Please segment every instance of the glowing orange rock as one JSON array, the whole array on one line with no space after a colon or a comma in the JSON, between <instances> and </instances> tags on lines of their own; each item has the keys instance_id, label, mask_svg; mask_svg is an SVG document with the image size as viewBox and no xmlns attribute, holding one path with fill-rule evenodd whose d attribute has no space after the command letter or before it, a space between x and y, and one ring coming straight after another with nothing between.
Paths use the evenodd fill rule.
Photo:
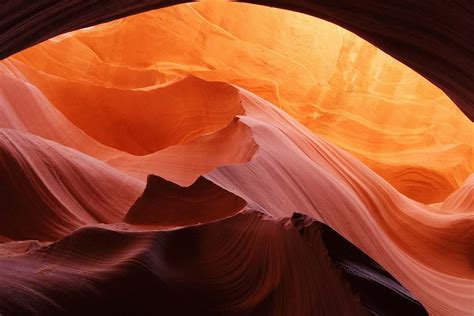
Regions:
<instances>
[{"instance_id":1,"label":"glowing orange rock","mask_svg":"<svg viewBox=\"0 0 474 316\"><path fill-rule=\"evenodd\" d=\"M335 25L300 14L244 4L209 2L176 6L149 12L60 36L18 54L10 59L68 118L101 142L137 154L144 154L182 140L193 133L185 125L182 134L169 138L174 123L165 116L157 128L149 126L158 116L149 114L150 123L139 127L140 115L149 106L178 112L177 104L154 96L153 87L189 74L208 80L234 83L256 93L282 108L314 132L352 153L406 195L424 203L440 202L460 186L473 169L472 144L473 125L441 91L413 71L355 35ZM148 133L159 129L163 137L148 139ZM126 108L136 109L128 114Z\"/></svg>"},{"instance_id":2,"label":"glowing orange rock","mask_svg":"<svg viewBox=\"0 0 474 316\"><path fill-rule=\"evenodd\" d=\"M51 304L52 308L85 305L75 299L91 289L99 301L103 292L93 286L118 290L114 284L123 277L132 284L141 283L140 273L147 268L164 279L150 285L189 284L194 291L196 279L195 267L210 269L209 280L229 291L237 302L245 296L252 302L262 302L284 280L289 294L293 289L314 289L317 297L326 283L347 302L342 307L360 306L328 265L322 274L331 278L321 283L311 249L305 245L295 225L274 225L278 218L291 216L296 212L329 225L388 270L433 314L469 315L472 309L472 253L474 218L472 159L472 123L439 91L421 77L348 32L309 17L287 12L237 4L206 3L180 6L128 18L58 37L0 62L0 146L2 197L8 210L0 215L0 241L14 241L0 247L1 266L16 265L17 276L1 273L0 303L15 300L8 288L12 286L27 302L25 306L35 312L37 303ZM191 269L171 263L167 269L161 260L195 258L197 263ZM142 191L149 173L165 178L155 182L129 210ZM59 240L49 247L36 242L14 243L22 239ZM240 214L230 220L222 220L245 207L264 214ZM287 311L283 300L274 300L269 310ZM211 220L217 222L177 231L175 226L192 225ZM263 266L271 268L265 278L244 279L240 276L262 276ZM190 257L181 249L189 245L200 246ZM262 292L253 292L255 283L268 284ZM312 301L314 292L307 290L302 301ZM56 270L49 266L58 260L65 264ZM300 314L313 314L302 302ZM340 306L327 301L328 312ZM95 281L82 286L85 275ZM11 253L28 252L11 260ZM195 242L179 236L197 236ZM213 272L222 272L223 277L215 278ZM140 261L140 272L132 269ZM294 256L299 260L286 265ZM39 250L27 252L30 246Z\"/></svg>"}]
</instances>

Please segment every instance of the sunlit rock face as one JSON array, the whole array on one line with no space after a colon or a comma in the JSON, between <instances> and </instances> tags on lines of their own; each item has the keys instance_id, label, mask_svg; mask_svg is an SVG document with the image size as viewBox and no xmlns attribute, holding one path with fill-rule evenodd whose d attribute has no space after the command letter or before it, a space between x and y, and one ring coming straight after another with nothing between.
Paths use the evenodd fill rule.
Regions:
<instances>
[{"instance_id":1,"label":"sunlit rock face","mask_svg":"<svg viewBox=\"0 0 474 316\"><path fill-rule=\"evenodd\" d=\"M225 125L237 110L221 108L218 96L213 102L212 113L200 113L189 106L189 99L202 100L201 91L192 94L157 92L157 86L190 74L209 81L224 81L248 89L283 109L312 131L351 153L388 181L398 190L409 197L424 203L440 202L461 185L473 169L472 123L441 91L415 72L355 35L330 23L297 13L241 4L213 3L178 6L152 11L61 36L20 53L9 59L66 117L101 143L138 155L143 155L191 138L200 133L184 121L177 127L169 118L185 111L194 111L188 120L196 121L209 120L204 131L213 131ZM224 112L229 116L219 121L215 119ZM221 96L229 95L223 90Z\"/></svg>"},{"instance_id":2,"label":"sunlit rock face","mask_svg":"<svg viewBox=\"0 0 474 316\"><path fill-rule=\"evenodd\" d=\"M466 315L472 314L474 225L473 124L441 91L412 70L346 30L305 15L258 6L208 1L151 11L71 33L64 34L0 61L0 315L100 314L307 315Z\"/></svg>"}]
</instances>

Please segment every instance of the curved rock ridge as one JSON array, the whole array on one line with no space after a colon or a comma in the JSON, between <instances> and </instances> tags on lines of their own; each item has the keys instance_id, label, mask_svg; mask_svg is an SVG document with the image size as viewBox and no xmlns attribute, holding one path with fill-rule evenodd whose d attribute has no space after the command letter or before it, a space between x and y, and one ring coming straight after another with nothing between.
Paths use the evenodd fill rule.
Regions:
<instances>
[{"instance_id":1,"label":"curved rock ridge","mask_svg":"<svg viewBox=\"0 0 474 316\"><path fill-rule=\"evenodd\" d=\"M203 135L189 142L169 147L157 152L144 156L138 156L121 155L105 160L108 164L117 168L138 179L145 180L148 174L155 174L159 176L182 186L188 186L195 182L198 177L209 172L219 166L223 165L244 163L250 161L254 156L258 154L258 147L253 138L251 129L243 123L236 117L228 126L214 133Z\"/></svg>"},{"instance_id":2,"label":"curved rock ridge","mask_svg":"<svg viewBox=\"0 0 474 316\"><path fill-rule=\"evenodd\" d=\"M330 0L314 2L302 0L293 1L277 0L253 1L249 2L303 12L333 22L350 30L374 44L422 74L441 88L451 97L471 120L474 118L474 95L471 88L474 83L472 53L474 44L471 38L471 31L474 26L472 4L469 0L460 0L453 2L445 2L433 0L421 2L413 0L404 1L403 5L397 2L381 2L373 0L356 1L352 0L341 1L336 5ZM184 2L180 1L146 0L139 3L129 0L119 3L108 0L92 5L92 1L60 1L35 5L26 0L12 0L4 3L0 6L1 17L0 32L0 58L4 58L27 47L59 34L144 11ZM35 27L40 23L44 24L40 33ZM443 21L443 27L439 27L439 21Z\"/></svg>"},{"instance_id":3,"label":"curved rock ridge","mask_svg":"<svg viewBox=\"0 0 474 316\"><path fill-rule=\"evenodd\" d=\"M328 224L378 262L415 295L431 313L469 315L471 296L465 296L472 288L472 253L474 212L472 208L465 212L446 212L435 206L423 205L405 197L360 162L323 139L312 134L285 113L264 100L241 89L242 103L248 116L241 117L240 121L252 129L253 138L259 147L258 155L246 164L223 166L206 175L208 179L245 199L250 207L276 217L289 216L293 212L299 212Z\"/></svg>"},{"instance_id":4,"label":"curved rock ridge","mask_svg":"<svg viewBox=\"0 0 474 316\"><path fill-rule=\"evenodd\" d=\"M147 180L147 184L144 192L128 211L123 221L132 224L153 224L176 227L193 225L205 222L208 222L230 216L235 214L244 208L247 204L244 200L230 192L225 190L201 176L189 187L182 187L157 176L149 176Z\"/></svg>"},{"instance_id":5,"label":"curved rock ridge","mask_svg":"<svg viewBox=\"0 0 474 316\"><path fill-rule=\"evenodd\" d=\"M125 90L75 82L54 77L47 81L35 80L31 77L28 78L70 121L102 144L136 155L146 155L167 147L194 139L199 136L217 131L225 127L237 115L242 114L238 101L238 91L227 84L206 82L190 76L167 85L138 90ZM180 118L179 122L175 121L176 116Z\"/></svg>"},{"instance_id":6,"label":"curved rock ridge","mask_svg":"<svg viewBox=\"0 0 474 316\"><path fill-rule=\"evenodd\" d=\"M178 97L164 101L160 96L169 97L161 86L190 74L209 81L221 81L235 84L253 92L285 110L312 131L353 154L407 196L425 204L441 202L459 187L474 170L472 159L474 125L445 94L418 74L352 33L329 23L297 13L244 4L207 2L182 5L149 12L61 36L26 50L7 59L13 65L73 122L103 143L137 154L148 153L195 134L188 123L193 117L194 105L185 111L174 103L189 102L186 96L195 97L212 88L208 82L200 89L186 89L185 81L169 87ZM154 102L159 115L143 117L134 110L148 108L148 102ZM218 113L219 120L209 118L208 122L227 124L235 112ZM223 109L232 109L226 101L222 107L222 97L211 99L206 97L209 112L217 101ZM171 112L183 116L182 124L168 124ZM144 105L135 105L136 98L142 98ZM162 137L146 137L153 131ZM130 45L141 49L129 50Z\"/></svg>"},{"instance_id":7,"label":"curved rock ridge","mask_svg":"<svg viewBox=\"0 0 474 316\"><path fill-rule=\"evenodd\" d=\"M80 151L98 159L142 181L146 181L146 177L150 174L157 174L166 179L184 186L192 184L199 176L212 170L221 165L235 163L241 163L250 160L257 151L257 147L252 138L250 129L236 118L230 119L228 125L213 133L206 133L184 143L171 146L156 152L142 156L136 156L102 144L86 134L71 122L49 102L39 90L28 82L15 66L5 60L0 66L0 127L13 129L34 134ZM237 109L237 113L243 113L243 109L237 100L229 98L225 100L228 108ZM207 83L196 78L190 78L186 81L200 82L193 88L198 89ZM237 91L234 87L227 86L229 90ZM214 97L209 93L209 100Z\"/></svg>"},{"instance_id":8,"label":"curved rock ridge","mask_svg":"<svg viewBox=\"0 0 474 316\"><path fill-rule=\"evenodd\" d=\"M133 203L144 187L142 183L93 158L71 149L33 135L2 128L0 132L0 198L2 202L0 216L0 235L14 240L35 239L43 241L55 240L86 224L118 222L122 219L126 211Z\"/></svg>"},{"instance_id":9,"label":"curved rock ridge","mask_svg":"<svg viewBox=\"0 0 474 316\"><path fill-rule=\"evenodd\" d=\"M111 150L112 156L117 155L117 153L96 141L73 124L52 105L38 88L29 83L13 64L7 61L3 61L0 65L0 127L30 133L75 149L91 156L101 157Z\"/></svg>"},{"instance_id":10,"label":"curved rock ridge","mask_svg":"<svg viewBox=\"0 0 474 316\"><path fill-rule=\"evenodd\" d=\"M387 274L380 268L370 268L376 263L359 252L356 262L352 253L344 258L344 263L362 267L366 274L357 277L370 284L367 288L354 288L343 263L331 259L329 247L338 242L354 252L359 250L332 230L329 236L325 224L310 221L302 227L298 216L277 221L254 211L248 211L229 218L206 224L169 231L134 231L132 227L125 230L110 226L86 227L55 243L9 257L0 257L0 267L11 267L10 274L0 268L0 312L7 314L13 312L46 314L99 312L149 315L156 313L156 308L165 313L222 314L235 315L249 314L262 315L288 314L307 315L366 315L374 309L369 302L378 295L373 289L395 281L388 275L381 279L380 274ZM415 307L416 315L425 315L423 308L409 297L402 294L407 292L400 286L390 294L398 297L406 306L399 305L400 311L410 311L405 306ZM286 304L282 298L296 293L293 304ZM378 302L378 311L391 310L391 306ZM179 253L175 249L187 249Z\"/></svg>"},{"instance_id":11,"label":"curved rock ridge","mask_svg":"<svg viewBox=\"0 0 474 316\"><path fill-rule=\"evenodd\" d=\"M472 213L474 209L474 175L471 175L465 182L461 188L451 194L444 202L439 205L439 209L442 211L446 211L452 213L464 212L467 213Z\"/></svg>"}]
</instances>

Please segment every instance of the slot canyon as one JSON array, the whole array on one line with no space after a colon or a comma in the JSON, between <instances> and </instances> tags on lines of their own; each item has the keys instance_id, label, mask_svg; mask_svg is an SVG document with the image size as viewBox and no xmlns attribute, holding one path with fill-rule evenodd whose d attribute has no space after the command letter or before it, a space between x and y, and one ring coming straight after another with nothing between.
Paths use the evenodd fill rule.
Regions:
<instances>
[{"instance_id":1,"label":"slot canyon","mask_svg":"<svg viewBox=\"0 0 474 316\"><path fill-rule=\"evenodd\" d=\"M474 311L474 33L474 4L467 0L391 1L360 0L323 1L206 1L187 3L180 1L136 0L5 0L0 9L0 315L472 315Z\"/></svg>"}]
</instances>

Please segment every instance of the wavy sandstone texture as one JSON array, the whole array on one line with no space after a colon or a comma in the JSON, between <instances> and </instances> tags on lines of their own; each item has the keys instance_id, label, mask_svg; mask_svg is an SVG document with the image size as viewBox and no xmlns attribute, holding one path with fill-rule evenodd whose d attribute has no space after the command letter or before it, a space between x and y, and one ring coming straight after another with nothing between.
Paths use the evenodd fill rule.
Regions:
<instances>
[{"instance_id":1,"label":"wavy sandstone texture","mask_svg":"<svg viewBox=\"0 0 474 316\"><path fill-rule=\"evenodd\" d=\"M413 71L355 35L336 26L305 15L245 4L205 2L152 11L56 37L0 61L0 315L112 314L141 315L171 314L250 315L471 315L474 296L474 225L473 124L445 94ZM445 90L467 114L472 93L461 84L470 84L469 61L462 70L456 66L473 43L463 39L467 22L461 15L456 23L450 20L430 38L419 34L429 34L430 21L422 19L415 25L379 17L373 13L402 14L408 10L401 5L397 12L391 4L342 1L338 6L295 1L292 8L320 15L354 30L407 63ZM1 5L0 15L11 14L0 22L3 57L59 33L114 18L174 3L157 1L123 2L118 11L112 1L103 1L86 7L87 1L23 3L11 0ZM412 11L450 17L463 2L456 2L452 13L442 11L442 6L417 5ZM44 30L30 35L32 20L44 22ZM462 30L444 43L436 36ZM373 28L374 20L393 28ZM458 49L457 59L446 58ZM290 5L275 0L277 6Z\"/></svg>"},{"instance_id":2,"label":"wavy sandstone texture","mask_svg":"<svg viewBox=\"0 0 474 316\"><path fill-rule=\"evenodd\" d=\"M178 85L160 87L165 83L191 74L205 80L229 82L250 90L282 108L311 130L350 152L391 183L397 190L422 203L439 203L461 185L474 168L472 160L472 124L443 93L422 77L376 48L349 32L308 16L261 7L227 4L197 4L174 7L142 14L57 38L15 55L8 60L31 82L71 121L103 144L138 155L148 154L173 144L191 139L203 131L194 129L190 122L205 120L200 126L208 132L221 128L239 111L238 107L222 107L223 98L238 97L226 87L218 88L206 113L198 112L207 89L197 89L195 82L184 82ZM133 54L124 54L129 46L142 48ZM169 118L178 115L184 118L178 126ZM152 104L160 104L159 108L148 110ZM138 38L136 29L146 30ZM128 108L137 110L130 114ZM141 45L145 39L149 45ZM187 93L175 93L179 89Z\"/></svg>"}]
</instances>

